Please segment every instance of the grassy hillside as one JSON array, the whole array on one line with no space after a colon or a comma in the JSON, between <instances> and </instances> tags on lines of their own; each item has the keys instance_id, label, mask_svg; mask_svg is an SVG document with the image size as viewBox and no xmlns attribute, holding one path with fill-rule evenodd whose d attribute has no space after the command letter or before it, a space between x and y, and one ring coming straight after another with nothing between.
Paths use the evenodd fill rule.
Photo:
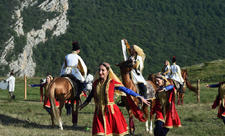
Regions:
<instances>
[{"instance_id":1,"label":"grassy hillside","mask_svg":"<svg viewBox=\"0 0 225 136\"><path fill-rule=\"evenodd\" d=\"M214 60L216 61L212 61L203 63L200 64L187 67L184 67L188 70L188 74L189 80L193 81L197 81L199 79L204 82L216 82L225 81L225 60Z\"/></svg>"}]
</instances>

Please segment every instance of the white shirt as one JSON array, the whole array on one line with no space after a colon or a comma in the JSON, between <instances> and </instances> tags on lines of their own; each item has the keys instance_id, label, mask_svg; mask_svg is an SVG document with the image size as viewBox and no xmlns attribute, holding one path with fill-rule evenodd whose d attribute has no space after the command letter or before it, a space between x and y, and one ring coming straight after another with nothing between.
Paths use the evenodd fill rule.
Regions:
<instances>
[{"instance_id":1,"label":"white shirt","mask_svg":"<svg viewBox=\"0 0 225 136\"><path fill-rule=\"evenodd\" d=\"M14 92L15 88L15 77L11 75L8 79L5 80L8 82L9 82L9 92Z\"/></svg>"},{"instance_id":2,"label":"white shirt","mask_svg":"<svg viewBox=\"0 0 225 136\"><path fill-rule=\"evenodd\" d=\"M178 83L183 84L184 80L182 77L181 72L181 70L179 66L177 65L175 64L177 63L173 63L173 65L171 67L171 73L170 78L174 80L180 82Z\"/></svg>"},{"instance_id":3,"label":"white shirt","mask_svg":"<svg viewBox=\"0 0 225 136\"><path fill-rule=\"evenodd\" d=\"M65 59L67 63L67 66L70 66L77 67L78 63L78 59L82 59L81 58L78 54L72 53L67 55L66 54Z\"/></svg>"},{"instance_id":4,"label":"white shirt","mask_svg":"<svg viewBox=\"0 0 225 136\"><path fill-rule=\"evenodd\" d=\"M142 71L144 67L143 63L142 58L141 56L137 55L136 61L139 61L139 67L135 69L132 69L131 72L132 79L135 84L140 83L144 83L146 86L146 81L143 76L142 73Z\"/></svg>"},{"instance_id":5,"label":"white shirt","mask_svg":"<svg viewBox=\"0 0 225 136\"><path fill-rule=\"evenodd\" d=\"M66 55L65 60L67 65L65 69L64 67L65 65L65 62L63 63L60 75L67 74L71 74L75 76L76 78L82 82L84 82L87 74L87 69L86 65L83 60L78 54L74 53L69 53L71 54ZM78 67L79 61L84 72L84 74L83 76L78 68Z\"/></svg>"},{"instance_id":6,"label":"white shirt","mask_svg":"<svg viewBox=\"0 0 225 136\"><path fill-rule=\"evenodd\" d=\"M169 78L171 74L170 70L171 72L171 68L170 65L167 65L164 71L165 71L165 72L169 70L168 74L167 72L165 76L167 78Z\"/></svg>"}]
</instances>

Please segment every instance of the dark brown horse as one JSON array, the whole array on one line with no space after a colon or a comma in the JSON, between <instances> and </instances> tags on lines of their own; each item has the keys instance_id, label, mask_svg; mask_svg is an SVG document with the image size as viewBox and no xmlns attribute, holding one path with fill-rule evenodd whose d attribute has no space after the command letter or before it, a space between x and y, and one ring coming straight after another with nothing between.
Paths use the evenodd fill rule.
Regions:
<instances>
[{"instance_id":1,"label":"dark brown horse","mask_svg":"<svg viewBox=\"0 0 225 136\"><path fill-rule=\"evenodd\" d=\"M134 65L132 60L129 60L122 62L116 65L119 66L121 75L122 77L122 81L125 87L126 87L136 92L137 94L137 90L136 86L131 79L129 74L132 69L133 69L133 65ZM129 105L128 101L129 100L125 97L120 99L124 102L129 115L129 131L131 135L134 135L135 127L133 117L133 113ZM148 120L149 114L148 106L144 104L142 107L142 111L144 114L144 120L146 120ZM147 81L149 85L150 83L154 89L155 91L156 89L156 88L155 84L151 81ZM138 105L139 101L137 98L132 97L132 100L136 103L134 104ZM148 122L146 121L146 131L149 131L148 124ZM151 123L150 133L152 133L152 125ZM149 118L152 119L152 117Z\"/></svg>"},{"instance_id":2,"label":"dark brown horse","mask_svg":"<svg viewBox=\"0 0 225 136\"><path fill-rule=\"evenodd\" d=\"M72 83L69 78L64 77L60 77L56 78L50 83L46 93L45 99L49 98L50 99L51 107L51 111L50 113L53 127L55 125L54 122L54 118L58 121L60 129L63 130L61 115L62 109L66 100L67 100L71 101L72 109L72 121L74 126L78 125L77 124L78 111L79 101L78 99L76 102L76 111L74 111L74 108L75 94L77 90L77 88L75 84L74 87L76 89L73 89ZM59 108L56 107L55 100L59 101Z\"/></svg>"},{"instance_id":3,"label":"dark brown horse","mask_svg":"<svg viewBox=\"0 0 225 136\"><path fill-rule=\"evenodd\" d=\"M181 92L177 91L177 96L178 98L177 103L178 105L183 104L184 94L185 90L186 92L186 87L190 90L196 93L197 95L197 88L192 86L190 82L188 80L188 76L187 71L186 69L182 69L181 72L181 74L184 80L184 86L182 90L184 91ZM148 80L153 81L155 84L155 75L157 74L150 74L148 78ZM169 79L168 80L169 82L174 85L175 84L173 80Z\"/></svg>"}]
</instances>

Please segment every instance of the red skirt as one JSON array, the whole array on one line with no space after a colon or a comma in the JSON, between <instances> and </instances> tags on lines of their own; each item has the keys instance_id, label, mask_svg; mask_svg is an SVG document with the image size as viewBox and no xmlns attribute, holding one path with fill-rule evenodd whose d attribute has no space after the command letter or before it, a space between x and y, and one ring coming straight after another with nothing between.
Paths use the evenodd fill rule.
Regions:
<instances>
[{"instance_id":1,"label":"red skirt","mask_svg":"<svg viewBox=\"0 0 225 136\"><path fill-rule=\"evenodd\" d=\"M103 114L101 110L98 110L97 107L94 114L93 123L92 134L95 135L124 135L128 134L128 127L125 119L119 108L116 104L111 104L113 105L107 105L107 108L105 108Z\"/></svg>"},{"instance_id":2,"label":"red skirt","mask_svg":"<svg viewBox=\"0 0 225 136\"><path fill-rule=\"evenodd\" d=\"M177 112L175 107L175 103L173 101L170 105L170 107L167 107L166 112L165 118L164 119L162 108L161 110L161 105L159 100L156 100L156 104L155 105L151 111L152 116L155 112L156 116L156 120L160 120L164 122L164 127L169 128L177 127L181 127L181 124L180 119Z\"/></svg>"},{"instance_id":3,"label":"red skirt","mask_svg":"<svg viewBox=\"0 0 225 136\"><path fill-rule=\"evenodd\" d=\"M48 108L51 108L51 104L49 98L46 99L48 100L44 102L44 106ZM56 98L55 101L56 107L59 107L59 103L60 102L56 101Z\"/></svg>"},{"instance_id":4,"label":"red skirt","mask_svg":"<svg viewBox=\"0 0 225 136\"><path fill-rule=\"evenodd\" d=\"M225 117L225 108L221 105L223 104L221 104L218 110L218 112L217 116L220 118Z\"/></svg>"}]
</instances>

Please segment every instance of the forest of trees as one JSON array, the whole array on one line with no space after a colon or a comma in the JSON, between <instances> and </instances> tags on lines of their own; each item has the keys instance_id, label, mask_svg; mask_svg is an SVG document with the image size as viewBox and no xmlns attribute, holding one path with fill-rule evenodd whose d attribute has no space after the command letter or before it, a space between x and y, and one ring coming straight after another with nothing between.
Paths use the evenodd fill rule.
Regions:
<instances>
[{"instance_id":1,"label":"forest of trees","mask_svg":"<svg viewBox=\"0 0 225 136\"><path fill-rule=\"evenodd\" d=\"M147 76L147 74L160 71L165 59L170 60L172 56L177 56L177 62L181 67L217 59L225 58L225 2L221 0L140 0L73 0L69 2L69 9L68 13L69 25L67 33L59 37L53 37L45 43L41 43L34 50L34 59L36 63L36 76L42 76L47 73L51 73L58 76L65 55L71 52L71 45L72 41L79 41L81 48L81 55L90 70L93 73L100 62L105 61L109 62L112 66L114 70L118 73L119 69L114 66L122 60L121 43L121 39L126 38L131 45L135 44L143 48L146 54L146 58L144 71L144 75ZM9 34L10 18L12 9L11 2L4 0L0 2L0 26L0 51L3 49L2 45L7 39ZM24 14L24 20L29 20L29 23L24 22L24 28L37 27L35 16L31 15L36 15L38 10L26 10L33 14Z\"/></svg>"}]
</instances>

